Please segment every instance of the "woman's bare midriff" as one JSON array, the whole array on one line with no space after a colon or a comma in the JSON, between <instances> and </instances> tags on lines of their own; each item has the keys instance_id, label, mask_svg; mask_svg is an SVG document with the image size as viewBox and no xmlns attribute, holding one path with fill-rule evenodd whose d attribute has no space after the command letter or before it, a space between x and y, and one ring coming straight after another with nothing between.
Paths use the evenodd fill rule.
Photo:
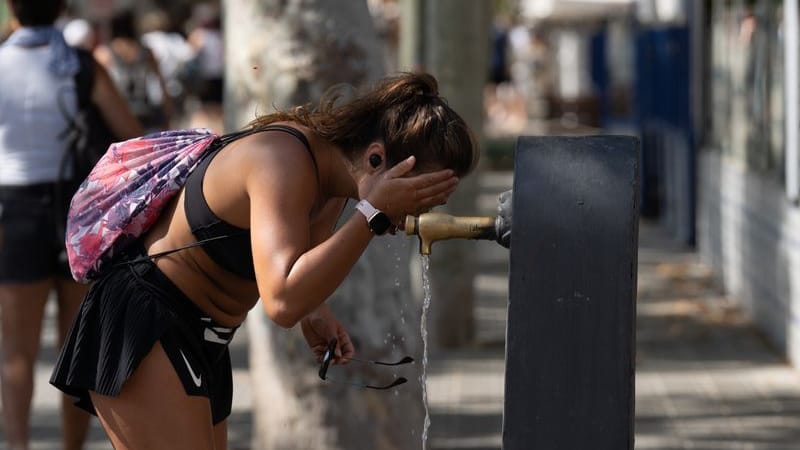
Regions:
<instances>
[{"instance_id":1,"label":"woman's bare midriff","mask_svg":"<svg viewBox=\"0 0 800 450\"><path fill-rule=\"evenodd\" d=\"M242 278L225 270L212 261L201 247L197 247L179 251L154 260L158 268L190 299L206 314L221 325L234 327L240 325L249 311L258 300L259 296L256 282ZM165 212L159 220L145 236L143 241L149 255L187 245L196 241L188 227L183 208L183 192Z\"/></svg>"}]
</instances>

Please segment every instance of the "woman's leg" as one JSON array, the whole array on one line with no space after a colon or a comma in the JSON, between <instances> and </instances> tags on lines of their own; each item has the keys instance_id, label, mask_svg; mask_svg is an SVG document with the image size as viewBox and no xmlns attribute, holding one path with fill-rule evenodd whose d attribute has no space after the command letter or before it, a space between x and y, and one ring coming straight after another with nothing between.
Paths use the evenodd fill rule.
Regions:
<instances>
[{"instance_id":1,"label":"woman's leg","mask_svg":"<svg viewBox=\"0 0 800 450\"><path fill-rule=\"evenodd\" d=\"M214 426L214 434L215 450L227 450L227 420L225 420L215 425Z\"/></svg>"},{"instance_id":2,"label":"woman's leg","mask_svg":"<svg viewBox=\"0 0 800 450\"><path fill-rule=\"evenodd\" d=\"M56 289L59 306L58 311L58 348L62 347L67 334L80 307L81 303L89 287L68 279L59 277L56 281ZM88 413L74 405L74 398L62 394L62 448L66 450L80 450L83 446L88 430L90 417Z\"/></svg>"},{"instance_id":3,"label":"woman's leg","mask_svg":"<svg viewBox=\"0 0 800 450\"><path fill-rule=\"evenodd\" d=\"M160 343L156 343L125 384L117 397L109 397L92 392L91 397L100 420L116 450L152 449L187 450L215 450L215 436L209 400L204 397L186 395L184 388Z\"/></svg>"},{"instance_id":4,"label":"woman's leg","mask_svg":"<svg viewBox=\"0 0 800 450\"><path fill-rule=\"evenodd\" d=\"M27 283L0 283L0 321L2 341L2 358L0 369L0 386L2 393L4 429L9 448L13 450L28 448L30 410L34 383L34 366L40 346L40 335L45 306L52 283L51 280Z\"/></svg>"}]
</instances>

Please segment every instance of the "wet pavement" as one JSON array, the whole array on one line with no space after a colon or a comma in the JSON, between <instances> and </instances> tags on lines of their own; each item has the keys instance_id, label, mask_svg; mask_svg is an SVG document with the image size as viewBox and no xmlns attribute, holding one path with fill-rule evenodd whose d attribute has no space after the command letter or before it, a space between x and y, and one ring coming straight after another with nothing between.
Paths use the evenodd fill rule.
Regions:
<instances>
[{"instance_id":1,"label":"wet pavement","mask_svg":"<svg viewBox=\"0 0 800 450\"><path fill-rule=\"evenodd\" d=\"M792 368L737 309L733 307L694 252L671 241L657 225L642 222L640 229L637 318L636 449L743 449L800 450L800 371ZM500 449L501 441L504 373L504 351L508 251L490 242L475 242L483 259L475 283L476 345L447 352L432 352L428 379L431 420L428 449ZM46 383L55 358L52 330L44 336L44 351L36 372L37 381L32 422L32 450L54 450L59 448L58 394ZM247 332L239 332L232 344L235 384L234 410L229 429L231 450L250 449L251 433L250 379L247 370ZM492 214L498 194L511 186L511 173L493 173L481 178L480 214ZM90 450L112 449L95 419L86 448ZM53 330L51 322L44 329Z\"/></svg>"}]
</instances>

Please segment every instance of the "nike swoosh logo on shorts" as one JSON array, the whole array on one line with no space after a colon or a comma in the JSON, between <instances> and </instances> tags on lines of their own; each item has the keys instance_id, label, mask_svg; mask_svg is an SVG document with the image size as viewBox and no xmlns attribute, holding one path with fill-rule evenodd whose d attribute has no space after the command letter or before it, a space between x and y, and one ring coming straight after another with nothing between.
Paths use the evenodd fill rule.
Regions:
<instances>
[{"instance_id":1,"label":"nike swoosh logo on shorts","mask_svg":"<svg viewBox=\"0 0 800 450\"><path fill-rule=\"evenodd\" d=\"M204 333L204 340L209 342L226 345L230 342L231 338L232 328L216 327L212 327L210 328L205 328ZM220 333L221 334L227 337L220 337Z\"/></svg>"},{"instance_id":2,"label":"nike swoosh logo on shorts","mask_svg":"<svg viewBox=\"0 0 800 450\"><path fill-rule=\"evenodd\" d=\"M191 377L194 383L198 388L201 387L202 380L202 376L200 375L201 376L196 375L186 357L181 349L179 349L179 351L189 371Z\"/></svg>"}]
</instances>

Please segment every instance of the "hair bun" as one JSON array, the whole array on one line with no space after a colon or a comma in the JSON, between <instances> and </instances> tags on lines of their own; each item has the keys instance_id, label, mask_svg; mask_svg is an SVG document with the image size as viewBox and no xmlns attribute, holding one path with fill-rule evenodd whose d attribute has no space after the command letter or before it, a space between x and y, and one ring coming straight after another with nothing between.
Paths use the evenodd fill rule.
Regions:
<instances>
[{"instance_id":1,"label":"hair bun","mask_svg":"<svg viewBox=\"0 0 800 450\"><path fill-rule=\"evenodd\" d=\"M433 93L427 92L423 90L419 90L416 95L423 98L428 99L435 99L439 97L437 93Z\"/></svg>"},{"instance_id":2,"label":"hair bun","mask_svg":"<svg viewBox=\"0 0 800 450\"><path fill-rule=\"evenodd\" d=\"M420 94L427 97L439 97L438 84L435 78L431 75L427 73L420 73L417 80L420 86Z\"/></svg>"}]
</instances>

